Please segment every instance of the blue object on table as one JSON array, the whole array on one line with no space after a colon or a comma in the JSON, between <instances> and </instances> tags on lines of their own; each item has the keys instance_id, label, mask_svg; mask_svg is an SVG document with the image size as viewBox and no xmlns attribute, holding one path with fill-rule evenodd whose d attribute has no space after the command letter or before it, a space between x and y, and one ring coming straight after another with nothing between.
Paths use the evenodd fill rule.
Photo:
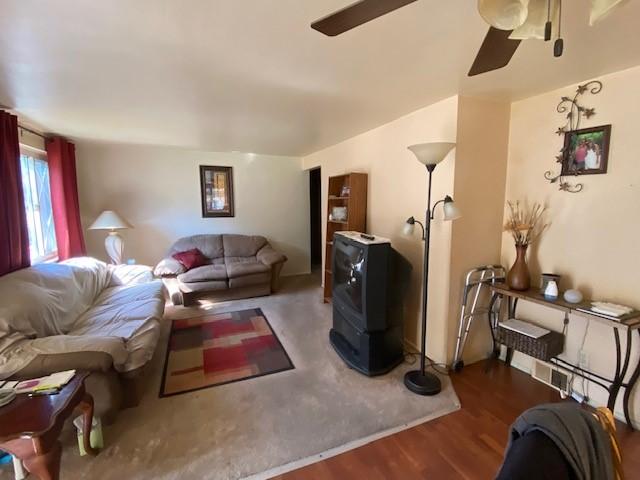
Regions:
<instances>
[{"instance_id":1,"label":"blue object on table","mask_svg":"<svg viewBox=\"0 0 640 480\"><path fill-rule=\"evenodd\" d=\"M8 464L12 462L12 457L9 453L3 452L5 451L0 450L0 465Z\"/></svg>"}]
</instances>

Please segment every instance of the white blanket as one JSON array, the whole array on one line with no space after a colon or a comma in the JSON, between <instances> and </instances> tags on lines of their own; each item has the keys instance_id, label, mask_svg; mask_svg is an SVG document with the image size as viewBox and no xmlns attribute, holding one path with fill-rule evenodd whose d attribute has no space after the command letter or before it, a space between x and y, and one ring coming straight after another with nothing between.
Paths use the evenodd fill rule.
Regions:
<instances>
[{"instance_id":1,"label":"white blanket","mask_svg":"<svg viewBox=\"0 0 640 480\"><path fill-rule=\"evenodd\" d=\"M0 379L8 377L25 366L39 354L85 351L99 351L111 354L117 370L132 370L144 364L152 354L157 340L158 323L164 308L161 282L153 280L148 267L132 266L111 266L92 258L76 258L55 264L40 264L0 277ZM126 348L136 334L145 335L145 344L154 341L144 352L140 354L140 341L131 342L131 349ZM131 350L137 351L133 363L129 362Z\"/></svg>"}]
</instances>

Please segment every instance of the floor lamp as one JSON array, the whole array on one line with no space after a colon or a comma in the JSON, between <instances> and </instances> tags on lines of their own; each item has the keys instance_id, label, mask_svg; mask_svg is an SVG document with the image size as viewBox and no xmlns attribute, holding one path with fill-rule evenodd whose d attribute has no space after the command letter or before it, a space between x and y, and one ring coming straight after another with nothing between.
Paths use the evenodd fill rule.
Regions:
<instances>
[{"instance_id":1,"label":"floor lamp","mask_svg":"<svg viewBox=\"0 0 640 480\"><path fill-rule=\"evenodd\" d=\"M422 395L435 395L441 391L441 382L437 376L427 371L425 363L426 353L427 312L428 298L429 268L429 254L431 223L434 217L435 207L442 203L444 212L444 220L449 221L457 219L461 216L451 197L448 195L431 206L432 184L432 175L438 163L444 160L450 151L455 147L455 143L425 143L410 146L408 147L415 155L420 163L424 164L428 172L428 197L426 215L424 224L412 217L407 220L404 227L404 235L411 235L414 231L416 223L421 226L424 245L422 294L422 320L420 369L407 372L404 378L405 386L414 393Z\"/></svg>"}]
</instances>

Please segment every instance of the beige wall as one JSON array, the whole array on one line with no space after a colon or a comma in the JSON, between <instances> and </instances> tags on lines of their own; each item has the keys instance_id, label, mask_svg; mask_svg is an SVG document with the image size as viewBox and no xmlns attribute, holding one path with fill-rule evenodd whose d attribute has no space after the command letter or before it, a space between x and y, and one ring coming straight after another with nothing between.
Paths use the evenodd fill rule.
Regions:
<instances>
[{"instance_id":1,"label":"beige wall","mask_svg":"<svg viewBox=\"0 0 640 480\"><path fill-rule=\"evenodd\" d=\"M461 305L461 298L465 276L468 271L479 266L500 263L500 250L502 234L509 133L510 103L498 102L469 97L460 97L458 104L456 166L453 195L455 201L463 213L462 217L453 223L451 250L448 338L449 359L453 358ZM472 332L469 336L463 358L467 364L485 357L491 349L491 340L485 317L477 317L472 325Z\"/></svg>"},{"instance_id":2,"label":"beige wall","mask_svg":"<svg viewBox=\"0 0 640 480\"><path fill-rule=\"evenodd\" d=\"M408 296L405 339L414 346L419 345L423 246L417 233L412 239L400 235L404 220L412 215L423 221L426 207L427 191L427 174L425 169L406 148L410 144L437 141L455 141L458 147L435 169L433 202L451 194L463 212L463 217L452 224L442 222L442 209L437 209L432 227L428 319L428 355L439 362L451 362L457 330L462 282L467 271L479 265L500 262L500 252L509 127L509 104L464 97L451 97L339 144L306 157L302 160L305 168L322 167L323 203L326 207L327 177L352 171L369 173L367 232L391 238L393 246L414 266ZM465 356L467 360L485 357L489 348L488 332L479 327Z\"/></svg>"},{"instance_id":3,"label":"beige wall","mask_svg":"<svg viewBox=\"0 0 640 480\"><path fill-rule=\"evenodd\" d=\"M600 77L605 87L599 95L583 95L583 105L596 108L596 115L583 123L583 127L612 124L608 174L580 177L585 186L584 192L574 194L561 192L542 178L545 171L556 166L554 159L562 145L562 138L553 133L563 122L563 116L555 111L561 96L574 94L574 85L512 104L507 198L544 202L549 208L548 217L551 225L529 257L535 283L539 282L538 275L541 271L563 274L561 289L576 287L594 298L627 304L640 308L638 277L640 270L640 250L638 246L640 202L640 165L638 155L638 120L640 116L640 98L637 94L637 87L640 82L640 67ZM590 367L601 374L611 375L615 367L613 361L614 343L612 330L592 321L583 347L589 356ZM582 318L571 318L567 336L566 357L576 363L587 324ZM562 314L522 303L519 309L520 315L560 330ZM502 247L503 264L510 265L514 258L514 249L511 241L504 235ZM605 397L603 390L592 384L588 394L601 405ZM515 356L513 361L528 369L529 361L525 356ZM635 419L640 411L640 395L636 394L634 405ZM633 348L632 363L638 358L638 348ZM580 390L582 384L577 380L574 385ZM620 401L616 413L620 415Z\"/></svg>"},{"instance_id":4,"label":"beige wall","mask_svg":"<svg viewBox=\"0 0 640 480\"><path fill-rule=\"evenodd\" d=\"M417 346L420 332L419 322L421 290L421 270L423 245L417 233L413 238L405 238L401 234L403 223L410 215L423 220L426 204L426 188L427 174L423 165L419 164L407 147L413 144L434 141L455 141L458 97L451 97L341 143L303 158L304 168L322 167L322 188L323 222L326 221L327 181L329 176L352 172L363 172L369 174L368 193L367 232L390 238L394 247L413 265L412 279L408 296L408 316L405 320L405 335L408 341ZM431 251L428 354L439 362L446 358L446 329L448 301L451 224L435 221L432 232ZM455 150L435 171L433 184L434 198L441 198L453 190L455 162Z\"/></svg>"},{"instance_id":5,"label":"beige wall","mask_svg":"<svg viewBox=\"0 0 640 480\"><path fill-rule=\"evenodd\" d=\"M77 164L80 202L83 225L87 227L103 209L116 210L136 227L122 232L125 242L125 258L135 258L138 263L153 265L163 257L170 244L179 237L200 233L235 233L264 235L289 258L284 270L285 274L309 273L309 206L308 173L302 170L300 158L227 153L202 152L168 147L155 147L79 142L77 146ZM230 218L201 218L199 168L200 164L233 166L236 217ZM105 259L104 232L85 231L89 254Z\"/></svg>"}]
</instances>

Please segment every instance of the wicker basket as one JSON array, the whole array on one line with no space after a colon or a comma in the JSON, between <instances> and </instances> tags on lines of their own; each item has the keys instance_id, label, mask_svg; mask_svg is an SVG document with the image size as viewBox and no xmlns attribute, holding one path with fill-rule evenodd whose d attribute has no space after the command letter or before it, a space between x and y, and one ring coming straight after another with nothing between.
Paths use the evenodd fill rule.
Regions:
<instances>
[{"instance_id":1,"label":"wicker basket","mask_svg":"<svg viewBox=\"0 0 640 480\"><path fill-rule=\"evenodd\" d=\"M559 332L551 331L547 334L539 338L534 338L512 330L501 327L498 328L498 341L502 344L515 350L544 361L547 361L563 352L564 340L564 335Z\"/></svg>"}]
</instances>

